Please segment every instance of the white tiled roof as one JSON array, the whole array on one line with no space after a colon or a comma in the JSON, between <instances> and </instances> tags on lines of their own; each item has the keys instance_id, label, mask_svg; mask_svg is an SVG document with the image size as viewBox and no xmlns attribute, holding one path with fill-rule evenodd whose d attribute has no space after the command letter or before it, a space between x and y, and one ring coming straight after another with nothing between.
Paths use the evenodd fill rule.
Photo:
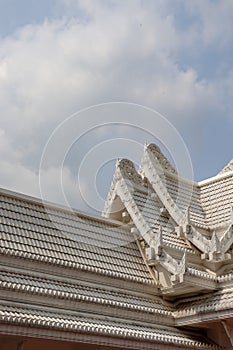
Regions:
<instances>
[{"instance_id":1,"label":"white tiled roof","mask_svg":"<svg viewBox=\"0 0 233 350\"><path fill-rule=\"evenodd\" d=\"M3 268L0 273L0 286L3 296L0 300L0 322L5 325L45 328L57 331L78 332L145 341L157 344L174 344L179 348L218 349L200 337L171 326L182 319L188 324L190 317L228 310L232 314L233 307L232 236L233 173L231 169L211 179L198 184L178 177L177 173L157 147L147 146L146 153L139 174L134 168L132 162L126 160L118 161L116 171L106 205L105 215L111 216L111 208L115 200L122 201L124 218L129 219L128 223L98 218L69 209L46 203L4 190L0 192L0 257ZM23 263L17 268L17 261ZM164 168L163 174L158 167ZM43 308L40 303L43 298Z\"/></svg>"},{"instance_id":2,"label":"white tiled roof","mask_svg":"<svg viewBox=\"0 0 233 350\"><path fill-rule=\"evenodd\" d=\"M152 198L149 194L144 191L137 190L133 192L133 197L138 208L152 229L158 230L161 225L163 228L163 241L165 245L175 247L178 249L184 250L185 249L191 251L190 246L183 240L177 236L174 230L174 226L169 219L169 217L162 215L160 215L160 211L161 205L157 197Z\"/></svg>"},{"instance_id":3,"label":"white tiled roof","mask_svg":"<svg viewBox=\"0 0 233 350\"><path fill-rule=\"evenodd\" d=\"M228 176L222 177L216 177L215 180L208 182L203 182L203 184L200 184L200 198L204 212L205 211L206 216L206 225L213 226L223 224L231 220L231 209L233 205L233 171Z\"/></svg>"},{"instance_id":4,"label":"white tiled roof","mask_svg":"<svg viewBox=\"0 0 233 350\"><path fill-rule=\"evenodd\" d=\"M212 314L212 317L208 316L209 319L216 319L220 318L220 313L221 311L223 316L226 311L226 318L232 317L233 313L233 288L231 285L230 287L226 287L212 293L206 295L202 295L188 299L178 303L177 308L174 314L178 322L180 318L187 319L191 317L196 316L195 322L199 317L199 321L204 318L205 315Z\"/></svg>"},{"instance_id":5,"label":"white tiled roof","mask_svg":"<svg viewBox=\"0 0 233 350\"><path fill-rule=\"evenodd\" d=\"M37 277L30 274L22 273L17 273L6 271L2 271L0 274L0 289L8 291L17 291L17 292L48 297L52 296L54 298L65 300L65 299L69 300L92 303L120 308L130 310L171 316L171 309L167 303L166 306L161 299L157 297L141 297L121 291L115 291L82 285L81 282L72 282L57 281L53 279Z\"/></svg>"},{"instance_id":6,"label":"white tiled roof","mask_svg":"<svg viewBox=\"0 0 233 350\"><path fill-rule=\"evenodd\" d=\"M50 263L57 264L94 272L145 283L151 283L153 282L145 266L142 262L142 258L136 244L131 236L130 231L107 222L106 220L98 221L84 217L77 212L59 210L55 207L47 207L45 210L41 204L37 204L22 200L22 198L15 198L10 195L2 194L0 197L0 250L2 254L8 254Z\"/></svg>"},{"instance_id":7,"label":"white tiled roof","mask_svg":"<svg viewBox=\"0 0 233 350\"><path fill-rule=\"evenodd\" d=\"M120 198L125 209L131 217L133 223L136 227L139 236L145 242L145 257L155 273L158 284L166 294L176 292L182 294L177 286L178 282L183 284L183 293L195 293L206 290L213 290L217 288L218 279L216 273L224 262L225 266L230 263L232 256L233 234L233 216L232 212L233 200L233 171L229 170L209 180L198 183L179 177L177 173L156 145L147 145L145 147L139 172L137 172L132 162L126 160L118 161L110 192L107 199L104 214L111 217L111 209L114 205L115 198Z\"/></svg>"},{"instance_id":8,"label":"white tiled roof","mask_svg":"<svg viewBox=\"0 0 233 350\"><path fill-rule=\"evenodd\" d=\"M195 223L200 225L205 225L205 212L202 206L200 195L200 188L194 183L186 181L184 179L172 176L169 174L165 174L164 176L166 180L166 187L169 193L174 201L178 201L178 204L181 210L186 211L188 207L190 211L190 219Z\"/></svg>"},{"instance_id":9,"label":"white tiled roof","mask_svg":"<svg viewBox=\"0 0 233 350\"><path fill-rule=\"evenodd\" d=\"M95 318L79 317L72 315L68 315L56 312L47 312L43 310L37 310L28 308L12 307L1 305L0 308L0 322L33 327L47 327L68 332L81 332L108 336L119 337L126 339L133 339L141 341L147 341L154 342L157 344L172 344L178 346L185 347L189 349L196 348L205 350L210 349L218 349L218 347L206 343L205 340L200 340L201 337L195 336L171 327L156 327L142 326L131 324L103 320Z\"/></svg>"}]
</instances>

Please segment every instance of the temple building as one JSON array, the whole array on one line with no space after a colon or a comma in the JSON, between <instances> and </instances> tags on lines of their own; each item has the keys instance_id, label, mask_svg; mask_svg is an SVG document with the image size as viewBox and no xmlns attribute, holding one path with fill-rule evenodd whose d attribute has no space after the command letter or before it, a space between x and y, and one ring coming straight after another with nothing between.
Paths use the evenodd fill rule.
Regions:
<instances>
[{"instance_id":1,"label":"temple building","mask_svg":"<svg viewBox=\"0 0 233 350\"><path fill-rule=\"evenodd\" d=\"M103 212L103 217L98 217L6 190L0 190L0 267L0 350L115 350L119 349L158 350L191 349L210 350L233 349L233 166L230 162L218 175L198 183L181 177L155 144L145 145L140 167L137 172L131 160L123 159L117 162L114 176Z\"/></svg>"}]
</instances>

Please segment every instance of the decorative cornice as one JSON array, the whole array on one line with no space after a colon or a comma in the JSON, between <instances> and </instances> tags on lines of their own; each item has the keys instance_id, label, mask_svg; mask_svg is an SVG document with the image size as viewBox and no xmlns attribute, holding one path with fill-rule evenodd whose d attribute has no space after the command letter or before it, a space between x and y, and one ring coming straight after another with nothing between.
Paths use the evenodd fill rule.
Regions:
<instances>
[{"instance_id":1,"label":"decorative cornice","mask_svg":"<svg viewBox=\"0 0 233 350\"><path fill-rule=\"evenodd\" d=\"M226 261L231 259L231 254L226 253L230 248L233 243L233 236L232 231L233 225L232 221L222 235L220 239L215 230L213 232L210 238L207 238L201 233L191 224L187 221L186 225L181 225L176 227L176 232L178 237L184 237L200 250L203 254L201 255L202 259L207 259L210 261Z\"/></svg>"},{"instance_id":2,"label":"decorative cornice","mask_svg":"<svg viewBox=\"0 0 233 350\"><path fill-rule=\"evenodd\" d=\"M163 163L161 160L162 154L157 146L153 145L148 145L150 146L145 146L144 153L141 164L141 171L146 177L149 181L160 200L176 224L181 225L185 224L187 220L186 217L187 213L182 212L172 198L167 189L166 186L162 180L164 173ZM170 169L168 165L166 165L165 170Z\"/></svg>"},{"instance_id":3,"label":"decorative cornice","mask_svg":"<svg viewBox=\"0 0 233 350\"><path fill-rule=\"evenodd\" d=\"M130 181L143 186L144 184L142 177L141 177L135 169L133 162L127 159L121 159L116 162L116 170L115 177L116 177L118 181L120 178L124 178L130 180Z\"/></svg>"},{"instance_id":4,"label":"decorative cornice","mask_svg":"<svg viewBox=\"0 0 233 350\"><path fill-rule=\"evenodd\" d=\"M159 265L166 270L170 279L171 285L179 283L183 283L185 279L184 275L190 276L186 281L190 280L191 276L196 279L201 279L196 285L204 286L203 280L209 281L212 281L212 276L200 270L195 270L188 268L187 259L187 252L193 250L189 248L183 250L183 257L178 258L174 258L166 248L166 244L163 240L163 230L161 225L158 231L150 225L145 218L142 211L138 207L133 195L135 189L134 184L129 178L134 179L143 184L142 178L135 175L136 171L132 162L124 160L118 161L113 183L114 192L112 192L110 200L114 202L114 198L119 197L137 229L137 233L136 240L140 237L148 244L145 250L145 256L150 267ZM176 229L177 235L185 240L190 241L196 245L201 251L209 253L210 242L214 248L214 239L210 240L206 238L193 227L189 223L189 210L183 215L170 196L167 192L166 188L158 173L154 164L154 160L150 158L151 156L146 149L142 169L150 182L154 185L154 182L149 178L152 173L152 178L156 177L161 193L161 201L166 204L166 200L169 199L165 206L170 215L172 210L174 216L174 206L176 209L176 214L178 214L176 221L180 224ZM211 286L208 285L207 289L214 289L216 285L211 282ZM161 288L167 289L167 280L165 285L160 284ZM177 250L175 245L170 248ZM192 282L193 288L195 283Z\"/></svg>"},{"instance_id":5,"label":"decorative cornice","mask_svg":"<svg viewBox=\"0 0 233 350\"><path fill-rule=\"evenodd\" d=\"M188 217L187 215L187 220L185 224L177 226L175 229L176 232L178 237L183 237L185 238L195 246L202 252L208 252L209 250L209 242L210 240L208 239L195 228L188 222Z\"/></svg>"},{"instance_id":6,"label":"decorative cornice","mask_svg":"<svg viewBox=\"0 0 233 350\"><path fill-rule=\"evenodd\" d=\"M131 193L130 188L127 184L123 178L118 183L116 187L116 192L121 199L130 215L142 238L145 240L149 247L146 250L146 255L149 261L155 261L165 268L166 270L175 275L179 274L180 263L175 259L167 252L163 243L162 242L162 227L158 232L151 228L150 226L144 218L143 215L135 202Z\"/></svg>"},{"instance_id":7,"label":"decorative cornice","mask_svg":"<svg viewBox=\"0 0 233 350\"><path fill-rule=\"evenodd\" d=\"M148 144L150 145L145 145L144 150L148 150L148 152L152 153L159 163L164 172L166 172L177 175L177 171L176 170L171 164L161 151L159 147L157 145L153 144Z\"/></svg>"}]
</instances>

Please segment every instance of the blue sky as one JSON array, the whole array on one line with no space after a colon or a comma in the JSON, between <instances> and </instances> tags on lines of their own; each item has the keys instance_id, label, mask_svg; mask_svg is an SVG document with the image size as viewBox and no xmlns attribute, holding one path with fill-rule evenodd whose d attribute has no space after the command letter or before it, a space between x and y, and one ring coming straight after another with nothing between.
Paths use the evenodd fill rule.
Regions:
<instances>
[{"instance_id":1,"label":"blue sky","mask_svg":"<svg viewBox=\"0 0 233 350\"><path fill-rule=\"evenodd\" d=\"M133 157L135 163L139 164L144 142L157 141L174 163L173 150L168 147L166 139L159 140L158 129L150 123L144 127L151 130L152 136L133 127L103 126L88 132L72 145L63 140L70 138L71 128L66 128L68 117L84 108L113 101L123 101L126 107L117 115L113 104L111 113L115 116L115 121L124 120L137 125L140 119L148 120L139 106L137 112L126 103L142 105L157 111L167 119L178 131L185 143L191 156L194 179L198 181L216 175L233 157L233 2L229 0L162 0L91 1L57 0L44 1L26 0L0 0L0 106L1 110L0 141L0 185L4 187L40 197L39 174L42 174L47 199L57 202L64 202L64 190L69 205L85 210L90 210L77 189L78 174L85 155L107 140L117 140L118 144L104 143L108 149L101 148L101 163L96 170L92 168L94 162L87 157L89 162L86 172L81 179L83 196L91 200L97 195L92 189L96 180L98 192L105 198L114 170L115 157ZM76 119L75 128L88 128L100 120L110 121L104 107L96 107L94 116L82 111ZM51 152L49 164L39 166L46 143L49 139L53 141L54 131L57 127L66 130ZM59 192L61 168L56 155L65 153L63 172L64 189ZM140 144L141 148L134 147L135 141ZM90 174L95 174L96 178L89 178ZM93 153L95 160L99 157ZM132 148L128 143L131 139ZM106 159L102 158L106 152Z\"/></svg>"}]
</instances>

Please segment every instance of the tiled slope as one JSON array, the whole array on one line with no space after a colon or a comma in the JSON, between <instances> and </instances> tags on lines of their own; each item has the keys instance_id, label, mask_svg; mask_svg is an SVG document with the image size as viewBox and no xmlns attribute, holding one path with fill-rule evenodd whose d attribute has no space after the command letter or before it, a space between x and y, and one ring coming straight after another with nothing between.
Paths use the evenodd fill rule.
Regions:
<instances>
[{"instance_id":1,"label":"tiled slope","mask_svg":"<svg viewBox=\"0 0 233 350\"><path fill-rule=\"evenodd\" d=\"M95 218L88 218L77 212L71 211L61 210L55 207L46 207L46 209L39 203L31 202L3 193L0 196L0 253L7 254L62 265L120 278L146 283L152 283L153 281L145 265L135 242L133 241L129 231L111 224L108 224L106 220L95 220Z\"/></svg>"},{"instance_id":2,"label":"tiled slope","mask_svg":"<svg viewBox=\"0 0 233 350\"><path fill-rule=\"evenodd\" d=\"M206 224L209 226L221 224L225 223L231 219L231 208L233 205L233 174L232 172L227 176L221 177L217 177L211 181L205 181L202 183L200 183L200 197L203 208L206 213Z\"/></svg>"},{"instance_id":3,"label":"tiled slope","mask_svg":"<svg viewBox=\"0 0 233 350\"><path fill-rule=\"evenodd\" d=\"M193 316L197 315L198 316L207 314L212 312L215 313L226 310L228 312L228 316L232 315L233 295L233 287L229 286L219 290L213 293L205 295L200 295L200 296L185 300L177 305L177 311L174 313L177 318Z\"/></svg>"},{"instance_id":4,"label":"tiled slope","mask_svg":"<svg viewBox=\"0 0 233 350\"><path fill-rule=\"evenodd\" d=\"M233 174L231 171L228 175L224 174L215 178L201 182L197 184L190 185L181 179L179 179L179 183L174 177L167 175L166 178L166 186L169 193L184 213L190 207L190 218L192 222L198 226L211 227L216 225L223 224L231 220L231 208L233 205Z\"/></svg>"},{"instance_id":5,"label":"tiled slope","mask_svg":"<svg viewBox=\"0 0 233 350\"><path fill-rule=\"evenodd\" d=\"M230 173L221 175L211 179L198 183L192 183L181 178L177 178L174 176L167 173L163 176L161 178L172 198L181 210L185 213L189 207L191 221L198 226L202 226L206 228L225 223L231 220L231 208L233 205L233 174L231 171Z\"/></svg>"},{"instance_id":6,"label":"tiled slope","mask_svg":"<svg viewBox=\"0 0 233 350\"><path fill-rule=\"evenodd\" d=\"M30 294L35 296L52 297L58 300L69 300L79 302L84 302L98 304L102 305L104 307L110 306L122 309L166 315L171 317L171 309L167 304L165 305L161 299L157 297L141 297L121 291L114 291L102 288L90 287L83 284L79 280L71 282L57 281L50 278L34 276L31 274L2 271L0 274L0 289L7 291L16 291L21 294L21 299L25 293Z\"/></svg>"},{"instance_id":7,"label":"tiled slope","mask_svg":"<svg viewBox=\"0 0 233 350\"><path fill-rule=\"evenodd\" d=\"M162 235L165 246L169 246L174 248L183 250L184 249L191 251L189 245L185 243L185 241L178 237L174 230L174 226L166 215L161 215L160 212L161 205L159 201L158 197L154 196L153 199L145 192L141 191L136 191L133 193L133 197L138 208L141 212L144 218L151 227L157 231L161 228L159 227L162 226L163 233Z\"/></svg>"},{"instance_id":8,"label":"tiled slope","mask_svg":"<svg viewBox=\"0 0 233 350\"><path fill-rule=\"evenodd\" d=\"M202 340L200 336L196 337L193 335L171 327L156 327L142 326L131 324L126 324L122 322L113 322L101 319L81 317L77 319L76 315L69 315L53 312L48 312L41 310L3 306L0 309L0 322L5 323L18 324L18 325L43 328L53 328L57 330L69 332L79 332L93 334L97 334L105 336L120 337L126 340L131 339L139 341L139 346L141 341L146 341L164 344L169 344L183 348L190 349L217 349L217 347L206 343L204 339Z\"/></svg>"},{"instance_id":9,"label":"tiled slope","mask_svg":"<svg viewBox=\"0 0 233 350\"><path fill-rule=\"evenodd\" d=\"M166 187L168 191L172 198L181 210L185 213L189 209L190 218L192 222L198 224L205 225L205 215L200 198L200 188L194 183L186 181L181 178L176 178L167 174L165 177L166 179Z\"/></svg>"}]
</instances>

